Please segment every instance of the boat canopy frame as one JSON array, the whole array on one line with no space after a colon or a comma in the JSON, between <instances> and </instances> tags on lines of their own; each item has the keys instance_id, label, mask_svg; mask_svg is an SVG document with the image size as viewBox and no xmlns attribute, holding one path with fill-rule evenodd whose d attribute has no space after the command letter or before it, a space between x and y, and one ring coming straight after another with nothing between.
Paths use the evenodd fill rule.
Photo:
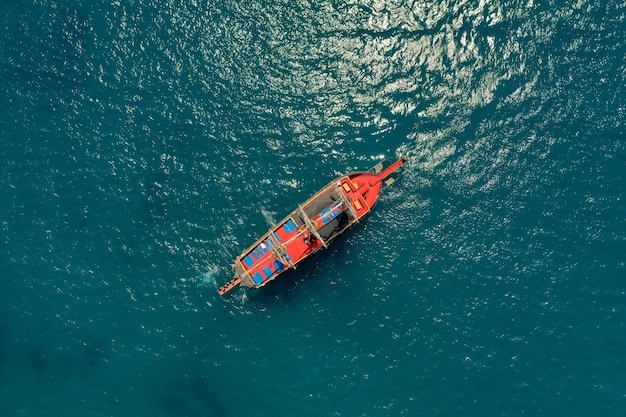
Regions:
<instances>
[{"instance_id":1,"label":"boat canopy frame","mask_svg":"<svg viewBox=\"0 0 626 417\"><path fill-rule=\"evenodd\" d=\"M308 231L312 233L322 244L326 249L327 247L326 241L322 238L322 237L317 231L311 220L308 216L305 211L301 205L298 205L299 210L302 218Z\"/></svg>"},{"instance_id":2,"label":"boat canopy frame","mask_svg":"<svg viewBox=\"0 0 626 417\"><path fill-rule=\"evenodd\" d=\"M284 244L279 243L274 236L270 233L269 235L272 243L271 248L272 252L279 262L280 261L284 265L288 266L290 268L295 269L296 265L293 262L288 255Z\"/></svg>"},{"instance_id":3,"label":"boat canopy frame","mask_svg":"<svg viewBox=\"0 0 626 417\"><path fill-rule=\"evenodd\" d=\"M352 204L350 200L341 190L339 186L335 184L335 190L338 194L339 195L339 199L349 212L350 214L353 218L353 223L355 223L359 221L358 215L352 206Z\"/></svg>"}]
</instances>

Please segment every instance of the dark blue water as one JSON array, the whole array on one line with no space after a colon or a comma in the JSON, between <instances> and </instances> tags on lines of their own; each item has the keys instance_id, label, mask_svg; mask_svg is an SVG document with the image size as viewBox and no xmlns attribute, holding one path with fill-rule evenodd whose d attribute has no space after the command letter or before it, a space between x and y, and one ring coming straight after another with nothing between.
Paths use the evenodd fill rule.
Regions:
<instances>
[{"instance_id":1,"label":"dark blue water","mask_svg":"<svg viewBox=\"0 0 626 417\"><path fill-rule=\"evenodd\" d=\"M0 414L4 416L518 416L622 416L626 407L626 90L626 7L623 2L594 0L392 1L94 1L24 0L0 5L0 228ZM266 229L336 175L405 154L412 158L401 180L387 190L371 217L314 259L260 291L240 291L222 300L215 290L230 278L232 259Z\"/></svg>"}]
</instances>

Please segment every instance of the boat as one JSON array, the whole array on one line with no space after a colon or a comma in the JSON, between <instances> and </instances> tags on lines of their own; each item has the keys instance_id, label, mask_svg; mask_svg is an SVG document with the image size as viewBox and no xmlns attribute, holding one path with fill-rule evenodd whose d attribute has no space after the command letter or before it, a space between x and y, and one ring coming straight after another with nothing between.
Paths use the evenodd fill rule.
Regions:
<instances>
[{"instance_id":1,"label":"boat","mask_svg":"<svg viewBox=\"0 0 626 417\"><path fill-rule=\"evenodd\" d=\"M356 224L368 215L378 200L381 190L393 183L399 176L399 170L408 159L404 157L395 161L385 160L378 163L368 171L353 172L334 179L283 219L238 256L234 262L234 278L217 291L222 296L237 287L258 288L265 286L289 269L293 269L302 261L319 250L327 247L332 240Z\"/></svg>"}]
</instances>

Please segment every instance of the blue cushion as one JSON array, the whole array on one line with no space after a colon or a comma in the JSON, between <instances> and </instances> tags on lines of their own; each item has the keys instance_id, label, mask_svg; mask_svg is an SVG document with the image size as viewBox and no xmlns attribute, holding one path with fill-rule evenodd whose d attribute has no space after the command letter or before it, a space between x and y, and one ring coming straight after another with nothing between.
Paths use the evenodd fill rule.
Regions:
<instances>
[{"instance_id":1,"label":"blue cushion","mask_svg":"<svg viewBox=\"0 0 626 417\"><path fill-rule=\"evenodd\" d=\"M263 268L263 271L268 280L269 279L272 277L273 277L274 273L269 266L267 266Z\"/></svg>"},{"instance_id":2,"label":"blue cushion","mask_svg":"<svg viewBox=\"0 0 626 417\"><path fill-rule=\"evenodd\" d=\"M335 201L321 212L319 214L320 218L321 217L327 214L331 211L337 208L341 203L340 201Z\"/></svg>"},{"instance_id":3,"label":"blue cushion","mask_svg":"<svg viewBox=\"0 0 626 417\"><path fill-rule=\"evenodd\" d=\"M290 233L296 230L297 228L293 220L289 219L283 226L284 229L286 233Z\"/></svg>"},{"instance_id":4,"label":"blue cushion","mask_svg":"<svg viewBox=\"0 0 626 417\"><path fill-rule=\"evenodd\" d=\"M250 255L246 255L248 256L244 257L244 262L248 268L252 266L254 263L254 261Z\"/></svg>"},{"instance_id":5,"label":"blue cushion","mask_svg":"<svg viewBox=\"0 0 626 417\"><path fill-rule=\"evenodd\" d=\"M284 264L277 260L273 262L273 265L277 273L279 273L283 271L284 269Z\"/></svg>"},{"instance_id":6,"label":"blue cushion","mask_svg":"<svg viewBox=\"0 0 626 417\"><path fill-rule=\"evenodd\" d=\"M253 274L251 278L252 278L256 285L259 285L263 283L264 281L260 273L258 272L254 274Z\"/></svg>"},{"instance_id":7,"label":"blue cushion","mask_svg":"<svg viewBox=\"0 0 626 417\"><path fill-rule=\"evenodd\" d=\"M341 209L337 206L336 206L332 208L332 211L327 217L322 220L322 223L325 225L336 217L341 213Z\"/></svg>"}]
</instances>

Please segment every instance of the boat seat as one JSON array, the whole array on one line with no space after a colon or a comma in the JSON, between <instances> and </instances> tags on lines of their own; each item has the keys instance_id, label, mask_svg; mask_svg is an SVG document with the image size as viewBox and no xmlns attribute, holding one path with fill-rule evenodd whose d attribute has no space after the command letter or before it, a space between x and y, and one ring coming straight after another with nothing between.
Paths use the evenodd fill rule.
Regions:
<instances>
[{"instance_id":1,"label":"boat seat","mask_svg":"<svg viewBox=\"0 0 626 417\"><path fill-rule=\"evenodd\" d=\"M293 221L294 220L289 219L283 226L284 231L288 234L298 229L297 228L297 227Z\"/></svg>"},{"instance_id":2,"label":"boat seat","mask_svg":"<svg viewBox=\"0 0 626 417\"><path fill-rule=\"evenodd\" d=\"M282 272L285 268L284 264L278 260L275 260L273 263L273 265L277 273L278 273Z\"/></svg>"},{"instance_id":3,"label":"boat seat","mask_svg":"<svg viewBox=\"0 0 626 417\"><path fill-rule=\"evenodd\" d=\"M268 280L272 278L274 275L274 271L268 266L267 266L263 268L263 272Z\"/></svg>"},{"instance_id":4,"label":"boat seat","mask_svg":"<svg viewBox=\"0 0 626 417\"><path fill-rule=\"evenodd\" d=\"M339 210L335 210L332 212L326 217L322 219L322 224L325 225L327 224L337 217L340 213L340 211Z\"/></svg>"},{"instance_id":5,"label":"boat seat","mask_svg":"<svg viewBox=\"0 0 626 417\"><path fill-rule=\"evenodd\" d=\"M258 285L262 284L264 281L264 280L260 273L258 272L254 274L251 277L255 284Z\"/></svg>"},{"instance_id":6,"label":"boat seat","mask_svg":"<svg viewBox=\"0 0 626 417\"><path fill-rule=\"evenodd\" d=\"M319 213L317 217L322 217L326 215L336 208L340 203L341 202L335 201L334 202Z\"/></svg>"},{"instance_id":7,"label":"boat seat","mask_svg":"<svg viewBox=\"0 0 626 417\"><path fill-rule=\"evenodd\" d=\"M254 265L254 259L249 255L247 255L243 260L247 267L249 268Z\"/></svg>"},{"instance_id":8,"label":"boat seat","mask_svg":"<svg viewBox=\"0 0 626 417\"><path fill-rule=\"evenodd\" d=\"M347 183L343 183L343 188L347 193L351 192L351 188L349 184Z\"/></svg>"},{"instance_id":9,"label":"boat seat","mask_svg":"<svg viewBox=\"0 0 626 417\"><path fill-rule=\"evenodd\" d=\"M359 201L357 200L355 200L354 203L354 205L357 210L361 210L363 207Z\"/></svg>"}]
</instances>

